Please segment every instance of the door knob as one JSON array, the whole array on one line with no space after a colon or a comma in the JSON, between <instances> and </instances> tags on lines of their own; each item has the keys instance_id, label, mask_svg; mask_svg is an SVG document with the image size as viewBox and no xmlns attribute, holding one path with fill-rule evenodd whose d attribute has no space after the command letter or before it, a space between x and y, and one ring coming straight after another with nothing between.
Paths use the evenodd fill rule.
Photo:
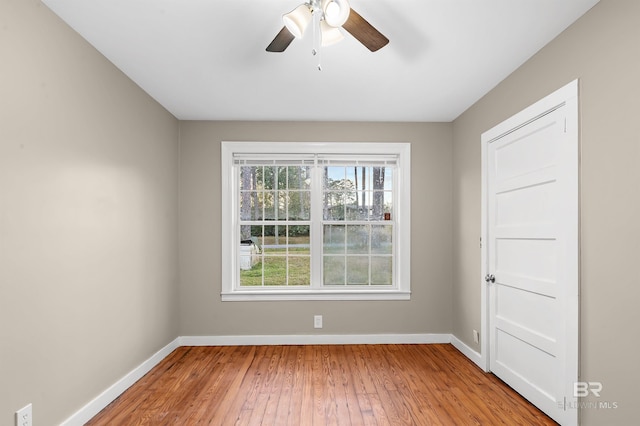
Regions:
<instances>
[{"instance_id":1,"label":"door knob","mask_svg":"<svg viewBox=\"0 0 640 426\"><path fill-rule=\"evenodd\" d=\"M491 275L487 274L485 277L485 281L488 283L495 283L495 277L492 273Z\"/></svg>"}]
</instances>

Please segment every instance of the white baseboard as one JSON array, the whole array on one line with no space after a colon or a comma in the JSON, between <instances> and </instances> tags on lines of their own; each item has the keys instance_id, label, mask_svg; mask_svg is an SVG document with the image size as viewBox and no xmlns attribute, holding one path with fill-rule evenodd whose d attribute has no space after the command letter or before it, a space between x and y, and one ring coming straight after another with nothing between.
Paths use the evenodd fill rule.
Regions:
<instances>
[{"instance_id":1,"label":"white baseboard","mask_svg":"<svg viewBox=\"0 0 640 426\"><path fill-rule=\"evenodd\" d=\"M464 355L473 362L484 371L484 364L482 360L481 354L474 350L456 337L452 336L451 340L451 344L457 349Z\"/></svg>"},{"instance_id":2,"label":"white baseboard","mask_svg":"<svg viewBox=\"0 0 640 426\"><path fill-rule=\"evenodd\" d=\"M300 345L323 344L423 344L450 343L452 336L448 334L380 334L348 335L326 335L318 334L316 335L253 335L231 336L183 336L179 338L180 346L231 346L254 345Z\"/></svg>"},{"instance_id":3,"label":"white baseboard","mask_svg":"<svg viewBox=\"0 0 640 426\"><path fill-rule=\"evenodd\" d=\"M60 424L60 426L81 426L88 421L113 401L160 362L174 350L181 346L231 346L254 345L299 345L322 344L442 344L458 341L460 345L465 345L450 334L387 334L343 335L271 335L223 336L183 336L175 339L103 392L75 413ZM462 349L463 354L468 355Z\"/></svg>"},{"instance_id":4,"label":"white baseboard","mask_svg":"<svg viewBox=\"0 0 640 426\"><path fill-rule=\"evenodd\" d=\"M118 381L60 424L60 426L82 426L119 396L132 385L158 364L174 350L179 346L179 338L176 338Z\"/></svg>"}]
</instances>

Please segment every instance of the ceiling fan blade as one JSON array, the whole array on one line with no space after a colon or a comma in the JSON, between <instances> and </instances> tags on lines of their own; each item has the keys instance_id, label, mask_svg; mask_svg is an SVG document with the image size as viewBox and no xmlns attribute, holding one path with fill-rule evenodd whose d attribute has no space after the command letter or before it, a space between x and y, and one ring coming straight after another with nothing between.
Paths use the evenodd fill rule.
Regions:
<instances>
[{"instance_id":1,"label":"ceiling fan blade","mask_svg":"<svg viewBox=\"0 0 640 426\"><path fill-rule=\"evenodd\" d=\"M348 20L343 24L343 28L347 31L371 51L375 52L389 43L389 39L382 34L360 15L352 9L351 9Z\"/></svg>"},{"instance_id":2,"label":"ceiling fan blade","mask_svg":"<svg viewBox=\"0 0 640 426\"><path fill-rule=\"evenodd\" d=\"M266 51L271 52L282 52L288 47L295 37L285 26L281 30L276 36L271 43L267 46Z\"/></svg>"}]
</instances>

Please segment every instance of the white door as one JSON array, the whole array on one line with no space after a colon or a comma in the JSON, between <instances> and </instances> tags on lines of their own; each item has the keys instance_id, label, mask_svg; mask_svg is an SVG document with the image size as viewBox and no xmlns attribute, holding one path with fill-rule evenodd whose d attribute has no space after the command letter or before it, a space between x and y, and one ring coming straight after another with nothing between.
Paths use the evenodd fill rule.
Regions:
<instances>
[{"instance_id":1,"label":"white door","mask_svg":"<svg viewBox=\"0 0 640 426\"><path fill-rule=\"evenodd\" d=\"M489 367L491 371L555 420L564 425L577 424L577 413L573 389L578 377L578 158L577 115L577 83L575 82L483 135L486 157L486 232L485 275L488 309Z\"/></svg>"}]
</instances>

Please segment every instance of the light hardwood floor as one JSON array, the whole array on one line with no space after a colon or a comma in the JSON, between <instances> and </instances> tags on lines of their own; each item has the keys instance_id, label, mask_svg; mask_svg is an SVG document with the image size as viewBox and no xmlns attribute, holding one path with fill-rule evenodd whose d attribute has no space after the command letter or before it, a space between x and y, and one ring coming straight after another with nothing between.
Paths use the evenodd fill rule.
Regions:
<instances>
[{"instance_id":1,"label":"light hardwood floor","mask_svg":"<svg viewBox=\"0 0 640 426\"><path fill-rule=\"evenodd\" d=\"M493 375L484 373L451 345L320 345L298 346L179 347L146 375L90 421L88 425L398 425L554 425L553 421Z\"/></svg>"}]
</instances>

